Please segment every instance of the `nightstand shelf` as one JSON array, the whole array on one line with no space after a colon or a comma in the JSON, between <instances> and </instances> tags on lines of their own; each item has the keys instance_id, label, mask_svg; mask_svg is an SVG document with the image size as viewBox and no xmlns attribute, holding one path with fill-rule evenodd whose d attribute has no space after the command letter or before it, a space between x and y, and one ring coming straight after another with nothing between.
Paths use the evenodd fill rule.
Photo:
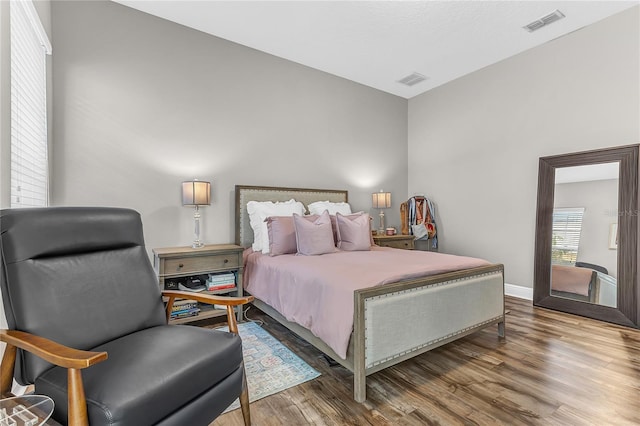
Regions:
<instances>
[{"instance_id":1,"label":"nightstand shelf","mask_svg":"<svg viewBox=\"0 0 640 426\"><path fill-rule=\"evenodd\" d=\"M243 271L242 247L230 244L219 244L215 245L206 245L202 248L196 249L189 247L173 247L153 249L154 257L154 266L161 290L165 290L165 279L185 278L189 276L210 274L211 273L234 272L236 276L236 287L210 291L203 291L198 293L227 295L243 297L242 277ZM199 304L200 311L198 315L170 320L169 324L181 324L226 315L226 309L213 309L211 305ZM236 311L238 322L243 320L242 306L237 306Z\"/></svg>"},{"instance_id":2,"label":"nightstand shelf","mask_svg":"<svg viewBox=\"0 0 640 426\"><path fill-rule=\"evenodd\" d=\"M388 247L401 249L414 250L414 236L410 235L394 235L390 236L386 235L374 235L373 238L374 242L379 246L384 247Z\"/></svg>"},{"instance_id":3,"label":"nightstand shelf","mask_svg":"<svg viewBox=\"0 0 640 426\"><path fill-rule=\"evenodd\" d=\"M210 305L206 305L200 304L201 310L198 315L194 316L181 318L171 319L169 323L175 325L184 324L196 321L200 321L205 319L218 317L221 316L226 316L226 309L219 309L211 308Z\"/></svg>"}]
</instances>

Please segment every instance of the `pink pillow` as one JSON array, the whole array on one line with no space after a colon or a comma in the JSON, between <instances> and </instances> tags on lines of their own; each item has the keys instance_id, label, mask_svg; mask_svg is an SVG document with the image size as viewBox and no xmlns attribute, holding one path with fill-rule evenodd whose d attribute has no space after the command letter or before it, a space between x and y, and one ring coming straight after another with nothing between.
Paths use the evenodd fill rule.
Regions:
<instances>
[{"instance_id":1,"label":"pink pillow","mask_svg":"<svg viewBox=\"0 0 640 426\"><path fill-rule=\"evenodd\" d=\"M293 216L271 216L266 219L269 244L269 255L274 256L286 254L292 254L297 252L297 246ZM313 221L319 217L316 215L307 215L302 217L306 220Z\"/></svg>"},{"instance_id":2,"label":"pink pillow","mask_svg":"<svg viewBox=\"0 0 640 426\"><path fill-rule=\"evenodd\" d=\"M351 251L370 250L371 246L371 236L369 214L351 215L346 216L336 212L336 218L338 241L337 247L342 250Z\"/></svg>"},{"instance_id":3,"label":"pink pillow","mask_svg":"<svg viewBox=\"0 0 640 426\"><path fill-rule=\"evenodd\" d=\"M293 223L293 217L287 216L273 216L266 219L269 244L269 255L274 256L286 254L296 253L297 249L294 224Z\"/></svg>"},{"instance_id":4,"label":"pink pillow","mask_svg":"<svg viewBox=\"0 0 640 426\"><path fill-rule=\"evenodd\" d=\"M293 220L295 231L297 247L297 254L302 255L318 255L335 252L335 249L330 218L328 212L326 211L314 220L308 220L304 217L294 213Z\"/></svg>"},{"instance_id":5,"label":"pink pillow","mask_svg":"<svg viewBox=\"0 0 640 426\"><path fill-rule=\"evenodd\" d=\"M375 244L371 230L371 217L363 212L358 212L360 213L356 213L349 215L341 215L345 218L353 219L358 217L362 215L366 215L369 219L369 232L370 246L374 246ZM338 235L338 231L336 215L331 215L330 218L331 218L332 228L335 245L337 246L339 241Z\"/></svg>"}]
</instances>

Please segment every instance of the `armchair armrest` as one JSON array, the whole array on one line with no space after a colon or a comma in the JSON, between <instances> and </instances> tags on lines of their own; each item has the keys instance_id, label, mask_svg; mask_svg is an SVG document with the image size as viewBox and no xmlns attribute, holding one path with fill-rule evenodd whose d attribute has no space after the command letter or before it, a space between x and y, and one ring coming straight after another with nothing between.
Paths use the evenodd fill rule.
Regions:
<instances>
[{"instance_id":1,"label":"armchair armrest","mask_svg":"<svg viewBox=\"0 0 640 426\"><path fill-rule=\"evenodd\" d=\"M88 425L88 421L85 396L80 370L106 360L108 356L106 352L96 352L79 350L68 347L45 338L25 332L14 330L0 330L0 341L7 344L0 368L1 375L0 386L0 395L4 397L10 393L11 385L13 379L17 347L30 352L53 364L67 369L68 383L68 409L69 423L76 425Z\"/></svg>"},{"instance_id":2,"label":"armchair armrest","mask_svg":"<svg viewBox=\"0 0 640 426\"><path fill-rule=\"evenodd\" d=\"M106 352L96 352L79 350L68 347L45 338L25 332L14 330L0 330L0 341L32 353L52 364L65 368L84 369L107 359L108 356Z\"/></svg>"},{"instance_id":3,"label":"armchair armrest","mask_svg":"<svg viewBox=\"0 0 640 426\"><path fill-rule=\"evenodd\" d=\"M169 305L171 306L176 299L189 299L208 304L218 304L228 306L236 306L248 303L254 300L253 296L238 297L214 295L175 290L162 290L162 295L169 298Z\"/></svg>"},{"instance_id":4,"label":"armchair armrest","mask_svg":"<svg viewBox=\"0 0 640 426\"><path fill-rule=\"evenodd\" d=\"M169 321L173 304L176 299L186 299L195 300L200 303L225 305L227 310L227 319L229 331L237 334L237 324L233 310L234 306L244 305L254 300L254 296L237 297L214 295L188 292L184 291L166 290L161 292L164 297L168 297L166 308L166 314L167 322Z\"/></svg>"}]
</instances>

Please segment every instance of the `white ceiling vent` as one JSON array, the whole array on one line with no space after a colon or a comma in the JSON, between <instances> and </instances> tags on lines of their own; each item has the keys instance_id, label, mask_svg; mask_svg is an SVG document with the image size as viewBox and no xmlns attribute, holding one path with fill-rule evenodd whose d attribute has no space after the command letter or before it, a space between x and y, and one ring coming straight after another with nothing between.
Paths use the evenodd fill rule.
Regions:
<instances>
[{"instance_id":1,"label":"white ceiling vent","mask_svg":"<svg viewBox=\"0 0 640 426\"><path fill-rule=\"evenodd\" d=\"M427 79L427 77L421 74L415 72L397 81L399 83L409 86L413 86Z\"/></svg>"},{"instance_id":2,"label":"white ceiling vent","mask_svg":"<svg viewBox=\"0 0 640 426\"><path fill-rule=\"evenodd\" d=\"M559 20L565 17L563 13L556 9L555 11L536 20L524 26L523 28L530 32L535 31L543 27Z\"/></svg>"}]
</instances>

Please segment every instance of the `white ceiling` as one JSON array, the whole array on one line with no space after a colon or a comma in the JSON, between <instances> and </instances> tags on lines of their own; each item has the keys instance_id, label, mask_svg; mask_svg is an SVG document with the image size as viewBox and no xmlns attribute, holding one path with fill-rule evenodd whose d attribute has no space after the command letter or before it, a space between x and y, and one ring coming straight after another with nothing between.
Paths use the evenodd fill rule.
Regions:
<instances>
[{"instance_id":1,"label":"white ceiling","mask_svg":"<svg viewBox=\"0 0 640 426\"><path fill-rule=\"evenodd\" d=\"M640 3L636 1L222 1L114 0L119 3L240 44L406 98L412 97L462 76L591 24ZM567 17L532 33L528 32L521 27L558 9ZM396 81L414 72L426 75L428 79L412 87L402 85Z\"/></svg>"}]
</instances>

